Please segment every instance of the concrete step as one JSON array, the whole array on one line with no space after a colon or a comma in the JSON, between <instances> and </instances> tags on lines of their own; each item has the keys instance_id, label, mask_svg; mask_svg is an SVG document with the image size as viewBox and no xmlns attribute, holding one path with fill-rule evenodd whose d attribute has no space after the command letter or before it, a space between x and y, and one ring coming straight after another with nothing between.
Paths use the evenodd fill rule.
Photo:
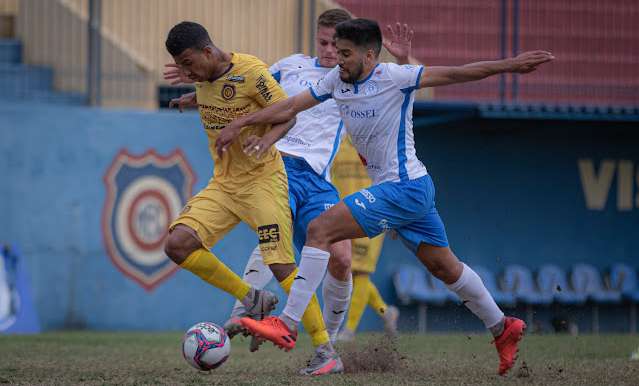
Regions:
<instances>
[{"instance_id":1,"label":"concrete step","mask_svg":"<svg viewBox=\"0 0 639 386\"><path fill-rule=\"evenodd\" d=\"M47 91L37 90L33 90L29 91L25 91L14 95L0 95L0 101L13 102L17 102L22 101L32 103L55 104L82 105L86 105L86 96L80 93Z\"/></svg>"},{"instance_id":2,"label":"concrete step","mask_svg":"<svg viewBox=\"0 0 639 386\"><path fill-rule=\"evenodd\" d=\"M44 91L51 90L53 85L53 70L47 67L5 63L0 63L0 88L3 94L15 95L34 90L42 90Z\"/></svg>"},{"instance_id":3,"label":"concrete step","mask_svg":"<svg viewBox=\"0 0 639 386\"><path fill-rule=\"evenodd\" d=\"M21 63L22 55L22 45L20 41L15 39L0 39L0 63L4 63L17 64Z\"/></svg>"}]
</instances>

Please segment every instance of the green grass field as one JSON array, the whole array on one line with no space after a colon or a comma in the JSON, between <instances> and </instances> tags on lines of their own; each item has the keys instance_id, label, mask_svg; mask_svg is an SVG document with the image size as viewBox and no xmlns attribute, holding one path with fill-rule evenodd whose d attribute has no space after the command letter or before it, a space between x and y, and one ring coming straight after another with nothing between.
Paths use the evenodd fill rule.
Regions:
<instances>
[{"instance_id":1,"label":"green grass field","mask_svg":"<svg viewBox=\"0 0 639 386\"><path fill-rule=\"evenodd\" d=\"M534 335L525 337L515 369L506 377L496 376L497 357L488 335L402 335L395 346L381 335L373 334L358 335L358 343L342 346L340 350L347 369L346 374L308 379L297 375L297 370L303 366L311 353L310 341L303 336L294 352L285 353L266 343L258 353L248 353L248 339L238 338L234 339L231 357L221 368L208 373L195 371L182 359L180 348L181 335L177 333L117 333L63 332L28 336L0 336L0 384L151 385L205 384L210 385L283 385L316 384L346 385L359 384L412 384L455 385L504 384L547 385L559 384L602 385L639 385L639 361L630 361L630 354L639 344L639 337L627 335L578 336Z\"/></svg>"}]
</instances>

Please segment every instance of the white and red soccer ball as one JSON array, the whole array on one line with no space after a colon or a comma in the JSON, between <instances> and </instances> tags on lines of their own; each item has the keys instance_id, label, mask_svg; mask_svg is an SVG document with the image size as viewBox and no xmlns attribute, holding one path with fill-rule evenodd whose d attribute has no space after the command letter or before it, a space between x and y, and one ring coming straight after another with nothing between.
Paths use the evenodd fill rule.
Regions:
<instances>
[{"instance_id":1,"label":"white and red soccer ball","mask_svg":"<svg viewBox=\"0 0 639 386\"><path fill-rule=\"evenodd\" d=\"M200 322L191 327L184 335L182 345L182 350L184 358L190 365L199 370L208 371L216 368L223 364L229 356L231 347L230 340L228 336L223 328L211 322Z\"/></svg>"}]
</instances>

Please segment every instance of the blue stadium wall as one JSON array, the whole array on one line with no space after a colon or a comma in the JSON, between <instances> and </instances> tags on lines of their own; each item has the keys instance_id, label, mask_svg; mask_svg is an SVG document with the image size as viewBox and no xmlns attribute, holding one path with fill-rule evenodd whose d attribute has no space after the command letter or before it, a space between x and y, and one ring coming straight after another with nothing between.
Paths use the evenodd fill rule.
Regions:
<instances>
[{"instance_id":1,"label":"blue stadium wall","mask_svg":"<svg viewBox=\"0 0 639 386\"><path fill-rule=\"evenodd\" d=\"M119 111L64 106L0 105L0 241L19 244L30 276L35 303L44 329L79 328L104 329L183 329L200 320L225 321L233 299L188 273L178 270L150 289L144 288L115 265L107 252L101 220L107 192L103 178L121 151L137 156L153 150L162 157L181 150L196 176L193 193L205 186L212 173L212 163L198 116L194 113ZM573 263L588 262L603 270L613 262L625 262L637 268L639 253L639 131L634 123L566 120L465 118L453 114L451 119L435 120L416 118L420 123L415 129L418 153L434 178L437 189L437 206L444 220L453 249L465 261L486 266L498 273L506 264L521 263L533 269L543 263L556 263L568 270ZM418 264L399 241L387 240L374 278L386 300L396 301L390 277L400 263ZM213 249L235 271L239 273L258 238L245 226L241 224ZM361 323L362 329L378 329L382 325L369 309ZM480 323L470 317L465 325L480 329ZM466 310L454 309L455 314L468 315ZM408 327L412 322L410 315L402 323Z\"/></svg>"}]
</instances>

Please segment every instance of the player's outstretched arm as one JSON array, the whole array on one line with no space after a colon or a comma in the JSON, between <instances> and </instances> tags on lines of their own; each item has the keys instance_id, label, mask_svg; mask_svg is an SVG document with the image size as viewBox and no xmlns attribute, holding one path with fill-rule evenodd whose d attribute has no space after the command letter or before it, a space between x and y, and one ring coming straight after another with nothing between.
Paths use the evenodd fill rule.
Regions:
<instances>
[{"instance_id":1,"label":"player's outstretched arm","mask_svg":"<svg viewBox=\"0 0 639 386\"><path fill-rule=\"evenodd\" d=\"M472 63L460 66L441 66L425 67L420 80L419 87L434 87L479 80L483 79L490 76L502 73L519 73L523 74L532 72L539 66L554 59L554 57L550 52L544 51L529 51L521 54L515 57L501 60L480 62Z\"/></svg>"},{"instance_id":2,"label":"player's outstretched arm","mask_svg":"<svg viewBox=\"0 0 639 386\"><path fill-rule=\"evenodd\" d=\"M313 97L310 90L308 90L276 103L256 112L237 118L223 128L216 141L216 149L219 156L221 157L228 147L238 136L242 127L258 124L277 124L287 122L295 118L296 114L300 112L308 109L320 103L321 102Z\"/></svg>"}]
</instances>

